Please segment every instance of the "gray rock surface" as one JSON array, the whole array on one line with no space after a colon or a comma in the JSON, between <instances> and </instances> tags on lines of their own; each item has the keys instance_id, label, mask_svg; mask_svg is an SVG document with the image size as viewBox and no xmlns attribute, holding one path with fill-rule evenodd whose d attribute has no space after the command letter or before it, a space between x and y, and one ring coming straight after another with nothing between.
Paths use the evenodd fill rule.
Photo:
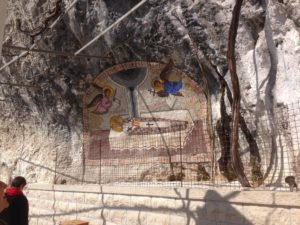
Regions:
<instances>
[{"instance_id":1,"label":"gray rock surface","mask_svg":"<svg viewBox=\"0 0 300 225\"><path fill-rule=\"evenodd\" d=\"M31 182L54 182L56 164L77 167L82 164L82 97L94 78L103 70L119 63L137 60L167 62L170 57L175 61L176 66L184 71L201 85L203 84L196 59L192 52L190 36L198 46L198 54L210 63L209 70L209 85L212 98L213 120L220 118L220 87L218 73L223 76L231 86L226 62L227 40L232 11L235 1L231 0L149 0L147 3L84 51L84 54L101 56L107 58L78 58L37 53L32 52L0 71L0 130L0 178L8 181L12 175L25 174ZM242 93L242 110L245 115L252 115L259 118L279 106L283 107L300 99L298 87L300 83L300 2L296 0L253 0L244 2L238 32L236 48L237 67ZM34 37L36 48L64 52L73 53L115 21L137 3L137 0L79 0L75 5L52 30L45 30L42 34ZM30 46L33 40L24 30L32 31L51 23L56 19L48 17L54 12L62 13L71 0L57 0L60 4L56 10L56 1L34 0L27 1L9 0L7 21L5 29L4 45ZM4 47L0 67L10 60L21 51ZM18 29L17 20L22 21ZM57 151L61 155L57 161Z\"/></svg>"}]
</instances>

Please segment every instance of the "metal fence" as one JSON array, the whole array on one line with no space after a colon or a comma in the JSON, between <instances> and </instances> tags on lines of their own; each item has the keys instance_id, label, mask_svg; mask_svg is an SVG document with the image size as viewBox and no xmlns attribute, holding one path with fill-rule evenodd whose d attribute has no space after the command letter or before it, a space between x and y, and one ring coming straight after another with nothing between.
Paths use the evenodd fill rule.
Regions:
<instances>
[{"instance_id":1,"label":"metal fence","mask_svg":"<svg viewBox=\"0 0 300 225\"><path fill-rule=\"evenodd\" d=\"M83 153L80 158L73 157L69 165L59 162L65 157L64 152L59 152L58 155L56 183L90 183L120 185L167 186L178 187L182 186L189 187L201 187L205 188L224 187L239 189L240 185L231 164L230 147L230 129L231 121L230 116L223 115L222 119L214 121L212 126L208 126L206 121L197 121L191 128L187 129L186 125L179 122L172 125L170 130L160 130L159 126L151 129L158 129L160 132L144 132L137 130L133 131L125 136L100 138L96 136L90 137L92 141L90 150ZM286 191L290 190L289 184L293 186L293 180L300 180L300 103L279 106L270 112L266 111L260 115L254 114L241 114L239 150L245 173L252 186L258 190L279 190ZM212 128L212 136L209 136L208 127Z\"/></svg>"}]
</instances>

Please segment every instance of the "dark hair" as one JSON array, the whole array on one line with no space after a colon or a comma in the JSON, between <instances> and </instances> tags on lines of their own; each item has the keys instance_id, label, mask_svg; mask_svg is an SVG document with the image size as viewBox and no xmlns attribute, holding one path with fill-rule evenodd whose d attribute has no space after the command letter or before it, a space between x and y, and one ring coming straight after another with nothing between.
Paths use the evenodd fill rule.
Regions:
<instances>
[{"instance_id":1,"label":"dark hair","mask_svg":"<svg viewBox=\"0 0 300 225\"><path fill-rule=\"evenodd\" d=\"M11 183L11 186L14 187L20 188L22 186L24 187L27 183L25 178L21 176L18 176L14 178Z\"/></svg>"}]
</instances>

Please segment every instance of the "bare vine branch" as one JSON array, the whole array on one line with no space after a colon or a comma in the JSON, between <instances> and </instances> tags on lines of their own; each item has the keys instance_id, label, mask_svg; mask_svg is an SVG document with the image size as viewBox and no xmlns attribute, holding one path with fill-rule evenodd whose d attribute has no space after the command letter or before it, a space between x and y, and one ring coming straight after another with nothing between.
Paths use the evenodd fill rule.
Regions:
<instances>
[{"instance_id":1,"label":"bare vine branch","mask_svg":"<svg viewBox=\"0 0 300 225\"><path fill-rule=\"evenodd\" d=\"M238 76L236 71L235 50L235 45L236 39L239 20L240 13L243 0L237 0L233 11L231 23L229 31L228 46L227 58L228 62L228 66L230 71L233 91L232 117L233 119L232 126L231 147L231 151L232 163L234 170L236 173L239 181L243 187L251 187L251 186L245 174L242 162L239 154L238 145L239 137L238 130L239 132L240 109L240 97L241 99L240 92L239 81Z\"/></svg>"}]
</instances>

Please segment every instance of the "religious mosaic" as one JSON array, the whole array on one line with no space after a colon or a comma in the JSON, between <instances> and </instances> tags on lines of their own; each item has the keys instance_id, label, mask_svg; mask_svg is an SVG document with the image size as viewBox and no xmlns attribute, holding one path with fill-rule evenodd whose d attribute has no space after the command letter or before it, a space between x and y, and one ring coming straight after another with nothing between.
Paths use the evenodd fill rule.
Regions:
<instances>
[{"instance_id":1,"label":"religious mosaic","mask_svg":"<svg viewBox=\"0 0 300 225\"><path fill-rule=\"evenodd\" d=\"M177 155L179 147L186 154L191 154L195 156L207 153L209 146L206 129L206 101L203 93L200 87L191 79L185 74L174 66L172 61L166 64L139 61L121 64L110 68L102 72L94 81L92 86L87 91L83 99L84 107L84 148L87 160L91 160L125 158L134 155L135 157L139 155L144 156L155 157L167 155Z\"/></svg>"}]
</instances>

